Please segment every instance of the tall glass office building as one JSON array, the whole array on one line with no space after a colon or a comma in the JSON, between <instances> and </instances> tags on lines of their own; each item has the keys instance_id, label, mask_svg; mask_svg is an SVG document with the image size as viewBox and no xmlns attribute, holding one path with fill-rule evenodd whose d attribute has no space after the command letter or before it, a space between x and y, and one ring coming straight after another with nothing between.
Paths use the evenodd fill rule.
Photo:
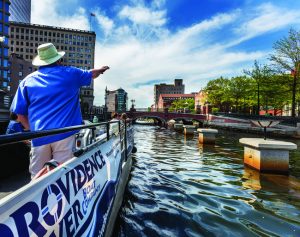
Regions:
<instances>
[{"instance_id":1,"label":"tall glass office building","mask_svg":"<svg viewBox=\"0 0 300 237\"><path fill-rule=\"evenodd\" d=\"M8 108L9 106L10 100L8 96L6 95L7 93L10 89L9 84L10 80L9 69L8 45L9 29L9 11L10 1L6 0L0 0L0 38L1 36L0 45L1 45L0 50L0 58L1 62L0 69L0 108Z\"/></svg>"},{"instance_id":2,"label":"tall glass office building","mask_svg":"<svg viewBox=\"0 0 300 237\"><path fill-rule=\"evenodd\" d=\"M10 13L10 21L21 22L26 23L30 23L31 17L31 0L11 0Z\"/></svg>"}]
</instances>

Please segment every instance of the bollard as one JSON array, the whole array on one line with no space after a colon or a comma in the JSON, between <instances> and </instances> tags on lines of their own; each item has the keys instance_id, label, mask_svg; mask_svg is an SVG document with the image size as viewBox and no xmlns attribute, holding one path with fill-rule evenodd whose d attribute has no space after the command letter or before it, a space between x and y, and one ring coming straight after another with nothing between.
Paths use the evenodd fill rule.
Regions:
<instances>
[{"instance_id":1,"label":"bollard","mask_svg":"<svg viewBox=\"0 0 300 237\"><path fill-rule=\"evenodd\" d=\"M193 125L183 125L184 130L184 134L187 135L193 135L196 127Z\"/></svg>"},{"instance_id":2,"label":"bollard","mask_svg":"<svg viewBox=\"0 0 300 237\"><path fill-rule=\"evenodd\" d=\"M244 145L244 164L262 172L275 173L280 173L284 174L288 173L289 163L289 150L297 149L297 145L293 143L275 140L266 140L258 138L242 138L238 141Z\"/></svg>"},{"instance_id":3,"label":"bollard","mask_svg":"<svg viewBox=\"0 0 300 237\"><path fill-rule=\"evenodd\" d=\"M199 133L199 138L198 136L199 143L204 144L215 144L216 136L216 135L218 132L218 130L216 129L197 129L197 130Z\"/></svg>"},{"instance_id":4,"label":"bollard","mask_svg":"<svg viewBox=\"0 0 300 237\"><path fill-rule=\"evenodd\" d=\"M177 131L183 131L183 124L177 123L174 124L174 129Z\"/></svg>"}]
</instances>

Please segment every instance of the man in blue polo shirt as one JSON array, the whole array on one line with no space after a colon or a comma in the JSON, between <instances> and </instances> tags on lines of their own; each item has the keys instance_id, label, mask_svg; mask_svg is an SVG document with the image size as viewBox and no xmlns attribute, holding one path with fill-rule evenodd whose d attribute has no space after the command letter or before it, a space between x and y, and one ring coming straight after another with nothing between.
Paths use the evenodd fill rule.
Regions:
<instances>
[{"instance_id":1,"label":"man in blue polo shirt","mask_svg":"<svg viewBox=\"0 0 300 237\"><path fill-rule=\"evenodd\" d=\"M47 43L38 46L38 54L33 60L32 64L40 68L26 77L20 84L11 107L11 111L17 114L20 121L27 130L36 131L52 129L78 125L82 124L82 118L80 110L79 97L79 90L81 86L90 86L91 80L96 78L101 74L108 70L109 66L103 66L102 68L89 70L83 70L74 67L62 66L60 62L66 52L58 52L52 43ZM62 163L73 157L73 149L75 142L75 130L67 133L38 138L32 140L32 155L29 170L33 177L41 170L46 162L53 159L60 163Z\"/></svg>"}]
</instances>

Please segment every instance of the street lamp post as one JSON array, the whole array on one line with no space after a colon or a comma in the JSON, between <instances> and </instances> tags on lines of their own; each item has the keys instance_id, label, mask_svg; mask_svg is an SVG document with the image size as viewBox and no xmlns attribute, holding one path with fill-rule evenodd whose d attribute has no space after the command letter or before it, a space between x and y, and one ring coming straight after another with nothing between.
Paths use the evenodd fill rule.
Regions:
<instances>
[{"instance_id":1,"label":"street lamp post","mask_svg":"<svg viewBox=\"0 0 300 237\"><path fill-rule=\"evenodd\" d=\"M200 114L199 100L198 98L197 102L196 113L199 114Z\"/></svg>"},{"instance_id":2,"label":"street lamp post","mask_svg":"<svg viewBox=\"0 0 300 237\"><path fill-rule=\"evenodd\" d=\"M132 105L130 110L134 112L135 110L134 105L135 101L136 100L132 99L131 100Z\"/></svg>"},{"instance_id":3,"label":"street lamp post","mask_svg":"<svg viewBox=\"0 0 300 237\"><path fill-rule=\"evenodd\" d=\"M184 104L185 105L184 108L184 113L186 113L186 109L188 108L186 108L188 104L187 100Z\"/></svg>"}]
</instances>

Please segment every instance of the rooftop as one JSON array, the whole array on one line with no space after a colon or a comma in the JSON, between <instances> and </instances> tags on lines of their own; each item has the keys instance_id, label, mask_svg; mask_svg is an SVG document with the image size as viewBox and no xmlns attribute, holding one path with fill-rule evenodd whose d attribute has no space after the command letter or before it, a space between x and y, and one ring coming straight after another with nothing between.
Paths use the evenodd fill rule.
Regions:
<instances>
[{"instance_id":1,"label":"rooftop","mask_svg":"<svg viewBox=\"0 0 300 237\"><path fill-rule=\"evenodd\" d=\"M12 25L16 25L26 27L35 27L45 29L52 29L66 31L82 33L86 33L95 35L97 34L93 31L80 30L76 29L66 28L53 26L43 25L27 23L11 21L9 23Z\"/></svg>"}]
</instances>

